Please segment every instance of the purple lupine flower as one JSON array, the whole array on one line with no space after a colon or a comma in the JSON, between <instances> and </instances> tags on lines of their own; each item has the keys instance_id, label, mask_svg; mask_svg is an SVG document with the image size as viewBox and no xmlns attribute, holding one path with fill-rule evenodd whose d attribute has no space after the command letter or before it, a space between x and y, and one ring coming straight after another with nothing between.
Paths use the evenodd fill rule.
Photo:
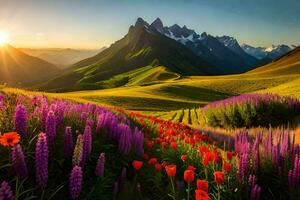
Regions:
<instances>
[{"instance_id":1,"label":"purple lupine flower","mask_svg":"<svg viewBox=\"0 0 300 200\"><path fill-rule=\"evenodd\" d=\"M49 141L47 142L53 141L56 135L56 118L54 113L51 109L51 111L49 111L46 119L46 128L45 126L46 134L47 136Z\"/></svg>"},{"instance_id":2,"label":"purple lupine flower","mask_svg":"<svg viewBox=\"0 0 300 200\"><path fill-rule=\"evenodd\" d=\"M252 200L258 200L260 199L261 191L261 187L259 185L255 184L251 189L250 198Z\"/></svg>"},{"instance_id":3,"label":"purple lupine flower","mask_svg":"<svg viewBox=\"0 0 300 200\"><path fill-rule=\"evenodd\" d=\"M83 135L81 134L79 134L77 138L76 144L74 150L72 161L73 166L79 165L77 166L82 166L84 165L82 157L83 157Z\"/></svg>"},{"instance_id":4,"label":"purple lupine flower","mask_svg":"<svg viewBox=\"0 0 300 200\"><path fill-rule=\"evenodd\" d=\"M83 178L82 169L80 166L74 166L71 172L70 178L69 181L69 190L71 198L72 199L77 199L80 195L82 187Z\"/></svg>"},{"instance_id":5,"label":"purple lupine flower","mask_svg":"<svg viewBox=\"0 0 300 200\"><path fill-rule=\"evenodd\" d=\"M4 181L1 183L0 192L0 200L13 200L14 198L13 193L10 186L9 185L6 181Z\"/></svg>"},{"instance_id":6,"label":"purple lupine flower","mask_svg":"<svg viewBox=\"0 0 300 200\"><path fill-rule=\"evenodd\" d=\"M25 157L21 146L19 145L21 144L18 144L11 149L12 160L12 164L16 173L18 177L23 178L24 178L28 177L28 173L27 166L25 159Z\"/></svg>"},{"instance_id":7,"label":"purple lupine flower","mask_svg":"<svg viewBox=\"0 0 300 200\"><path fill-rule=\"evenodd\" d=\"M47 116L49 111L47 102L43 103L42 102L41 113L41 119L43 130L46 131L46 124Z\"/></svg>"},{"instance_id":8,"label":"purple lupine flower","mask_svg":"<svg viewBox=\"0 0 300 200\"><path fill-rule=\"evenodd\" d=\"M243 154L241 154L238 162L238 174L241 181L244 177L247 177L248 170L249 166L249 154L245 153Z\"/></svg>"},{"instance_id":9,"label":"purple lupine flower","mask_svg":"<svg viewBox=\"0 0 300 200\"><path fill-rule=\"evenodd\" d=\"M116 199L117 196L120 190L119 187L118 181L116 181L113 186L113 196L114 198L112 199Z\"/></svg>"},{"instance_id":10,"label":"purple lupine flower","mask_svg":"<svg viewBox=\"0 0 300 200\"><path fill-rule=\"evenodd\" d=\"M64 150L66 157L71 158L73 153L73 146L74 148L73 138L72 134L71 127L66 127L64 137Z\"/></svg>"},{"instance_id":11,"label":"purple lupine flower","mask_svg":"<svg viewBox=\"0 0 300 200\"><path fill-rule=\"evenodd\" d=\"M83 136L83 155L82 160L83 158L83 163L85 163L86 159L90 156L92 148L92 131L90 126L88 125L86 125Z\"/></svg>"},{"instance_id":12,"label":"purple lupine flower","mask_svg":"<svg viewBox=\"0 0 300 200\"><path fill-rule=\"evenodd\" d=\"M120 136L119 137L119 141L118 148L120 152L124 154L128 154L130 152L132 144L132 134L129 126L128 125L120 124L122 125L118 125L118 131Z\"/></svg>"},{"instance_id":13,"label":"purple lupine flower","mask_svg":"<svg viewBox=\"0 0 300 200\"><path fill-rule=\"evenodd\" d=\"M86 121L88 117L88 114L86 112L82 112L80 117L83 122L87 122Z\"/></svg>"},{"instance_id":14,"label":"purple lupine flower","mask_svg":"<svg viewBox=\"0 0 300 200\"><path fill-rule=\"evenodd\" d=\"M36 176L36 180L39 186L43 187L44 188L46 187L48 180L48 145L47 138L45 133L40 133L36 144L35 155Z\"/></svg>"},{"instance_id":15,"label":"purple lupine flower","mask_svg":"<svg viewBox=\"0 0 300 200\"><path fill-rule=\"evenodd\" d=\"M27 125L27 113L26 109L22 104L21 106L20 104L16 106L14 117L14 129L23 137L27 136L26 135Z\"/></svg>"},{"instance_id":16,"label":"purple lupine flower","mask_svg":"<svg viewBox=\"0 0 300 200\"><path fill-rule=\"evenodd\" d=\"M96 129L96 133L98 133L99 134L101 129L103 128L104 123L104 119L103 115L98 115L97 124Z\"/></svg>"},{"instance_id":17,"label":"purple lupine flower","mask_svg":"<svg viewBox=\"0 0 300 200\"><path fill-rule=\"evenodd\" d=\"M294 187L296 188L300 187L300 156L298 155L296 155L294 160L294 164L293 169L289 170L288 175L288 182L290 187Z\"/></svg>"},{"instance_id":18,"label":"purple lupine flower","mask_svg":"<svg viewBox=\"0 0 300 200\"><path fill-rule=\"evenodd\" d=\"M121 171L121 173L118 180L118 188L120 192L123 188L125 184L127 177L127 171L126 167L123 167Z\"/></svg>"},{"instance_id":19,"label":"purple lupine flower","mask_svg":"<svg viewBox=\"0 0 300 200\"><path fill-rule=\"evenodd\" d=\"M136 127L133 135L133 142L135 145L136 151L139 156L143 156L144 154L144 136L142 132Z\"/></svg>"},{"instance_id":20,"label":"purple lupine flower","mask_svg":"<svg viewBox=\"0 0 300 200\"><path fill-rule=\"evenodd\" d=\"M99 156L97 163L96 170L95 169L95 174L100 177L103 177L104 173L105 165L105 153L101 153Z\"/></svg>"}]
</instances>

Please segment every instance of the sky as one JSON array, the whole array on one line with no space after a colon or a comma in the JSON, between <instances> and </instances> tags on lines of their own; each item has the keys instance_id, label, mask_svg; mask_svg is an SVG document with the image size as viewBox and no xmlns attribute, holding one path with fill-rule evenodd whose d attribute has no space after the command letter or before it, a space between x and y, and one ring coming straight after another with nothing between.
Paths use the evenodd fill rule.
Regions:
<instances>
[{"instance_id":1,"label":"sky","mask_svg":"<svg viewBox=\"0 0 300 200\"><path fill-rule=\"evenodd\" d=\"M300 0L265 0L47 0L0 0L0 31L7 33L9 43L17 47L44 48L74 48L93 49L108 46L125 35L128 31L129 26L134 23L139 16L150 23L158 17L163 21L164 25L170 26L176 23L181 26L185 25L199 33L206 32L212 35L229 35L234 37L241 43L246 43L255 46L267 46L281 44L296 45L300 45Z\"/></svg>"}]
</instances>

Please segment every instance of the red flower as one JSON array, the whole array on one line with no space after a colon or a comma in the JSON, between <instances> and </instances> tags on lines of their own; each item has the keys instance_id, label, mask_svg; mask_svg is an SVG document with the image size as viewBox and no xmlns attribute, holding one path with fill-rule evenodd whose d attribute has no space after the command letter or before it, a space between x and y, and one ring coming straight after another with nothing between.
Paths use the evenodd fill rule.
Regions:
<instances>
[{"instance_id":1,"label":"red flower","mask_svg":"<svg viewBox=\"0 0 300 200\"><path fill-rule=\"evenodd\" d=\"M18 144L20 140L20 137L18 133L16 132L7 132L9 133L4 133L4 134L0 136L0 144L4 146L10 146L12 147Z\"/></svg>"},{"instance_id":2,"label":"red flower","mask_svg":"<svg viewBox=\"0 0 300 200\"><path fill-rule=\"evenodd\" d=\"M166 167L167 163L166 161L163 161L161 165L163 166L161 167Z\"/></svg>"},{"instance_id":3,"label":"red flower","mask_svg":"<svg viewBox=\"0 0 300 200\"><path fill-rule=\"evenodd\" d=\"M186 161L188 160L188 156L186 155L182 155L181 158L181 160L185 162Z\"/></svg>"},{"instance_id":4,"label":"red flower","mask_svg":"<svg viewBox=\"0 0 300 200\"><path fill-rule=\"evenodd\" d=\"M194 166L190 165L186 168L189 170L195 171L196 169Z\"/></svg>"},{"instance_id":5,"label":"red flower","mask_svg":"<svg viewBox=\"0 0 300 200\"><path fill-rule=\"evenodd\" d=\"M232 160L233 156L233 153L229 151L225 154L227 154L227 158L229 161Z\"/></svg>"},{"instance_id":6,"label":"red flower","mask_svg":"<svg viewBox=\"0 0 300 200\"><path fill-rule=\"evenodd\" d=\"M151 149L153 145L153 142L149 140L147 140L147 145L149 149Z\"/></svg>"},{"instance_id":7,"label":"red flower","mask_svg":"<svg viewBox=\"0 0 300 200\"><path fill-rule=\"evenodd\" d=\"M148 164L153 165L157 163L157 159L155 158L151 158L148 162Z\"/></svg>"},{"instance_id":8,"label":"red flower","mask_svg":"<svg viewBox=\"0 0 300 200\"><path fill-rule=\"evenodd\" d=\"M223 170L227 172L230 172L232 169L232 165L229 163L224 162L223 165Z\"/></svg>"},{"instance_id":9,"label":"red flower","mask_svg":"<svg viewBox=\"0 0 300 200\"><path fill-rule=\"evenodd\" d=\"M197 188L200 190L204 190L202 191L208 192L208 188L209 186L207 181L206 180L202 180L198 179L197 182Z\"/></svg>"},{"instance_id":10,"label":"red flower","mask_svg":"<svg viewBox=\"0 0 300 200\"><path fill-rule=\"evenodd\" d=\"M177 143L175 142L171 142L170 144L170 148L173 149L177 149Z\"/></svg>"},{"instance_id":11,"label":"red flower","mask_svg":"<svg viewBox=\"0 0 300 200\"><path fill-rule=\"evenodd\" d=\"M163 149L165 149L167 145L167 142L162 142L161 145Z\"/></svg>"},{"instance_id":12,"label":"red flower","mask_svg":"<svg viewBox=\"0 0 300 200\"><path fill-rule=\"evenodd\" d=\"M223 184L224 182L224 172L219 171L215 171L217 172L214 172L214 178L216 183L219 184Z\"/></svg>"},{"instance_id":13,"label":"red flower","mask_svg":"<svg viewBox=\"0 0 300 200\"><path fill-rule=\"evenodd\" d=\"M149 155L145 153L144 153L143 157L146 161L147 160L149 159Z\"/></svg>"},{"instance_id":14,"label":"red flower","mask_svg":"<svg viewBox=\"0 0 300 200\"><path fill-rule=\"evenodd\" d=\"M203 164L205 167L210 163L208 162L212 162L215 158L215 156L213 152L205 152L204 156L203 157Z\"/></svg>"},{"instance_id":15,"label":"red flower","mask_svg":"<svg viewBox=\"0 0 300 200\"><path fill-rule=\"evenodd\" d=\"M165 166L165 170L166 170L168 176L170 177L174 177L176 173L176 169L177 169L176 165L172 164L170 165Z\"/></svg>"},{"instance_id":16,"label":"red flower","mask_svg":"<svg viewBox=\"0 0 300 200\"><path fill-rule=\"evenodd\" d=\"M186 171L185 169L184 176L184 180L189 183L193 182L194 180L194 171L189 169L187 169Z\"/></svg>"},{"instance_id":17,"label":"red flower","mask_svg":"<svg viewBox=\"0 0 300 200\"><path fill-rule=\"evenodd\" d=\"M157 164L156 162L155 167L158 172L161 172L162 171L162 167L158 162Z\"/></svg>"},{"instance_id":18,"label":"red flower","mask_svg":"<svg viewBox=\"0 0 300 200\"><path fill-rule=\"evenodd\" d=\"M132 162L132 166L137 170L140 170L143 164L143 162L141 161L135 160Z\"/></svg>"},{"instance_id":19,"label":"red flower","mask_svg":"<svg viewBox=\"0 0 300 200\"><path fill-rule=\"evenodd\" d=\"M199 146L198 149L198 153L202 155L207 152L209 151L208 146Z\"/></svg>"},{"instance_id":20,"label":"red flower","mask_svg":"<svg viewBox=\"0 0 300 200\"><path fill-rule=\"evenodd\" d=\"M197 189L199 190L195 190L196 196L196 200L211 200L207 193L205 191L201 190Z\"/></svg>"}]
</instances>

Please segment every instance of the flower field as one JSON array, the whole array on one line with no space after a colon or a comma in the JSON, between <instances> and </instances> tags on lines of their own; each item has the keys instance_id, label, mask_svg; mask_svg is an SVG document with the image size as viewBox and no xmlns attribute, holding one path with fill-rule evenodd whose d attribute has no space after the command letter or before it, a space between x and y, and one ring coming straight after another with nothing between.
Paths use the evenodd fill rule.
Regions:
<instances>
[{"instance_id":1,"label":"flower field","mask_svg":"<svg viewBox=\"0 0 300 200\"><path fill-rule=\"evenodd\" d=\"M259 131L254 135L249 133L246 129L235 134L234 143L232 148L219 138L217 134L213 137L198 129L193 129L186 125L165 120L152 116L147 116L134 112L130 112L117 108L102 107L94 104L81 104L76 102L51 98L44 96L30 96L18 94L5 93L0 95L0 199L128 199L171 199L175 200L184 199L188 200L193 199L199 200L244 199L254 200L267 199L297 199L300 194L300 150L299 145L295 144L295 134L291 130L270 129L266 131Z\"/></svg>"}]
</instances>

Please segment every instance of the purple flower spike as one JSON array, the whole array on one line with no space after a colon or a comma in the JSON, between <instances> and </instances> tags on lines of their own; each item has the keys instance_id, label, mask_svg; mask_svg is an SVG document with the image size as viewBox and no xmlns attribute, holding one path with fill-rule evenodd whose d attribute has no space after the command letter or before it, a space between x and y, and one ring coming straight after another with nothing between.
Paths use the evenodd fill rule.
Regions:
<instances>
[{"instance_id":1,"label":"purple flower spike","mask_svg":"<svg viewBox=\"0 0 300 200\"><path fill-rule=\"evenodd\" d=\"M72 199L77 199L80 195L81 190L82 186L83 179L82 168L79 166L74 166L72 170L69 181L69 190L71 198Z\"/></svg>"},{"instance_id":2,"label":"purple flower spike","mask_svg":"<svg viewBox=\"0 0 300 200\"><path fill-rule=\"evenodd\" d=\"M16 110L15 108L14 123L14 129L23 137L27 136L26 135L27 125L27 113L26 108L22 105L17 105Z\"/></svg>"},{"instance_id":3,"label":"purple flower spike","mask_svg":"<svg viewBox=\"0 0 300 200\"><path fill-rule=\"evenodd\" d=\"M83 153L83 135L79 134L81 135L78 135L76 143L74 150L72 161L73 165L74 166L78 165L79 166L83 166L83 159L82 161Z\"/></svg>"},{"instance_id":4,"label":"purple flower spike","mask_svg":"<svg viewBox=\"0 0 300 200\"><path fill-rule=\"evenodd\" d=\"M74 146L72 133L71 128L72 127L66 127L64 138L64 150L66 157L71 158L73 153L73 146Z\"/></svg>"},{"instance_id":5,"label":"purple flower spike","mask_svg":"<svg viewBox=\"0 0 300 200\"><path fill-rule=\"evenodd\" d=\"M28 172L26 163L24 154L22 149L20 145L19 144L15 146L14 146L11 151L12 157L12 164L16 173L18 177L23 178L29 177L28 176Z\"/></svg>"},{"instance_id":6,"label":"purple flower spike","mask_svg":"<svg viewBox=\"0 0 300 200\"><path fill-rule=\"evenodd\" d=\"M5 181L4 180L1 184L0 191L0 200L13 200L14 198L11 188L7 182Z\"/></svg>"},{"instance_id":7,"label":"purple flower spike","mask_svg":"<svg viewBox=\"0 0 300 200\"><path fill-rule=\"evenodd\" d=\"M92 147L92 131L90 126L88 125L86 125L83 136L83 158L82 158L84 163L91 153Z\"/></svg>"},{"instance_id":8,"label":"purple flower spike","mask_svg":"<svg viewBox=\"0 0 300 200\"><path fill-rule=\"evenodd\" d=\"M100 177L103 177L104 173L105 165L105 153L101 153L98 159L96 169L95 174Z\"/></svg>"},{"instance_id":9,"label":"purple flower spike","mask_svg":"<svg viewBox=\"0 0 300 200\"><path fill-rule=\"evenodd\" d=\"M36 174L36 180L39 186L43 187L44 188L46 187L48 180L48 147L47 138L45 133L40 133L36 144L35 155Z\"/></svg>"},{"instance_id":10,"label":"purple flower spike","mask_svg":"<svg viewBox=\"0 0 300 200\"><path fill-rule=\"evenodd\" d=\"M56 135L56 119L55 115L53 111L49 111L46 119L46 124L45 131L46 129L46 134L49 140L49 142L54 140L54 139Z\"/></svg>"}]
</instances>

